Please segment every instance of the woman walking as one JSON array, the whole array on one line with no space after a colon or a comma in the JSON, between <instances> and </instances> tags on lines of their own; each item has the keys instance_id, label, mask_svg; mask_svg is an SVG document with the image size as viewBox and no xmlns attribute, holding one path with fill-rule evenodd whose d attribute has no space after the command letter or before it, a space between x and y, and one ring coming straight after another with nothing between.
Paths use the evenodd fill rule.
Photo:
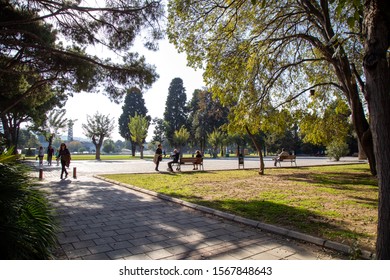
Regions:
<instances>
[{"instance_id":1,"label":"woman walking","mask_svg":"<svg viewBox=\"0 0 390 280\"><path fill-rule=\"evenodd\" d=\"M67 178L68 174L66 167L69 167L70 162L71 158L69 150L67 148L65 143L62 143L60 147L59 154L57 159L60 158L62 170L61 171L61 175L60 179L63 179L63 175L65 172L65 178Z\"/></svg>"}]
</instances>

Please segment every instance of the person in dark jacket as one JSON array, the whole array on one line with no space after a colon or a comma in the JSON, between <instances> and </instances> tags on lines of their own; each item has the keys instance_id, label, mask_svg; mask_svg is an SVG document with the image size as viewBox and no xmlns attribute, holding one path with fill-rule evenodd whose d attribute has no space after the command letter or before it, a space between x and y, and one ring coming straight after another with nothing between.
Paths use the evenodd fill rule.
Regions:
<instances>
[{"instance_id":1,"label":"person in dark jacket","mask_svg":"<svg viewBox=\"0 0 390 280\"><path fill-rule=\"evenodd\" d=\"M172 164L174 163L178 163L179 161L179 157L180 153L176 150L178 149L174 149L172 156L171 154L172 161L168 162L168 170L172 172L173 172Z\"/></svg>"},{"instance_id":2,"label":"person in dark jacket","mask_svg":"<svg viewBox=\"0 0 390 280\"><path fill-rule=\"evenodd\" d=\"M159 171L159 164L161 160L162 162L162 146L163 145L159 144L155 152L155 153L153 161L155 164L156 165L155 168L156 171Z\"/></svg>"},{"instance_id":3,"label":"person in dark jacket","mask_svg":"<svg viewBox=\"0 0 390 280\"><path fill-rule=\"evenodd\" d=\"M68 174L66 167L69 167L70 162L71 158L69 150L67 148L65 143L60 144L60 148L58 158L60 158L62 170L61 171L61 175L60 179L63 179L63 175L65 172L65 178L67 178Z\"/></svg>"}]
</instances>

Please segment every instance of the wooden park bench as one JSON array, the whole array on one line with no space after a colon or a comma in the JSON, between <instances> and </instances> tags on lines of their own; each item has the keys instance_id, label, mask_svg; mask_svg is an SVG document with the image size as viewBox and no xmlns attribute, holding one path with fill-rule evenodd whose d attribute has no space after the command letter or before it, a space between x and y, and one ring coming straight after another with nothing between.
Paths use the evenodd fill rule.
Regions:
<instances>
[{"instance_id":1,"label":"wooden park bench","mask_svg":"<svg viewBox=\"0 0 390 280\"><path fill-rule=\"evenodd\" d=\"M284 156L280 156L279 159L275 160L279 163L280 168L281 166L281 162L291 162L291 165L292 167L294 162L295 166L297 166L296 161L296 155L288 155Z\"/></svg>"},{"instance_id":2,"label":"wooden park bench","mask_svg":"<svg viewBox=\"0 0 390 280\"><path fill-rule=\"evenodd\" d=\"M200 158L193 157L189 158L180 158L180 161L177 163L173 163L172 166L176 166L176 170L179 171L181 171L181 165L189 164L193 165L195 164L199 165L201 170L204 170L203 163L203 158Z\"/></svg>"}]
</instances>

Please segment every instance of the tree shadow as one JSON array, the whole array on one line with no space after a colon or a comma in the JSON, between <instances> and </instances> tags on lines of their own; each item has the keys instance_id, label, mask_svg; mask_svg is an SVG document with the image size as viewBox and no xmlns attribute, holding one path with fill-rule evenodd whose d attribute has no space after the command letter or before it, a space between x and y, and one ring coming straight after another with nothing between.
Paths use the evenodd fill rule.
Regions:
<instances>
[{"instance_id":1,"label":"tree shadow","mask_svg":"<svg viewBox=\"0 0 390 280\"><path fill-rule=\"evenodd\" d=\"M293 251L295 245L277 236L272 238L267 234L245 226L189 209L178 204L163 200L153 196L148 196L104 181L83 178L81 181L72 179L55 182L50 182L41 186L49 189L48 198L56 210L56 215L60 222L61 228L58 233L59 243L62 249L64 259L121 259L125 258L142 259L217 259L221 256L229 256L234 259L230 254L236 253L245 249L248 244L259 245L275 244L275 239L279 242L277 246L285 246ZM221 209L226 208L221 201ZM260 254L259 251L252 254Z\"/></svg>"}]
</instances>

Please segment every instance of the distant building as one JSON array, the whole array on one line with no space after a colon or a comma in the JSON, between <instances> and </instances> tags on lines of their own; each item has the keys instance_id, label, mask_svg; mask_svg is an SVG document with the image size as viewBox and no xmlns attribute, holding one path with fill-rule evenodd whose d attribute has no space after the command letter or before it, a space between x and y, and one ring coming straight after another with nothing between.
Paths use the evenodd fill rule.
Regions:
<instances>
[{"instance_id":1,"label":"distant building","mask_svg":"<svg viewBox=\"0 0 390 280\"><path fill-rule=\"evenodd\" d=\"M67 141L70 142L74 140L73 137L73 128L75 121L77 121L77 119L75 120L69 120L68 123L68 134Z\"/></svg>"}]
</instances>

